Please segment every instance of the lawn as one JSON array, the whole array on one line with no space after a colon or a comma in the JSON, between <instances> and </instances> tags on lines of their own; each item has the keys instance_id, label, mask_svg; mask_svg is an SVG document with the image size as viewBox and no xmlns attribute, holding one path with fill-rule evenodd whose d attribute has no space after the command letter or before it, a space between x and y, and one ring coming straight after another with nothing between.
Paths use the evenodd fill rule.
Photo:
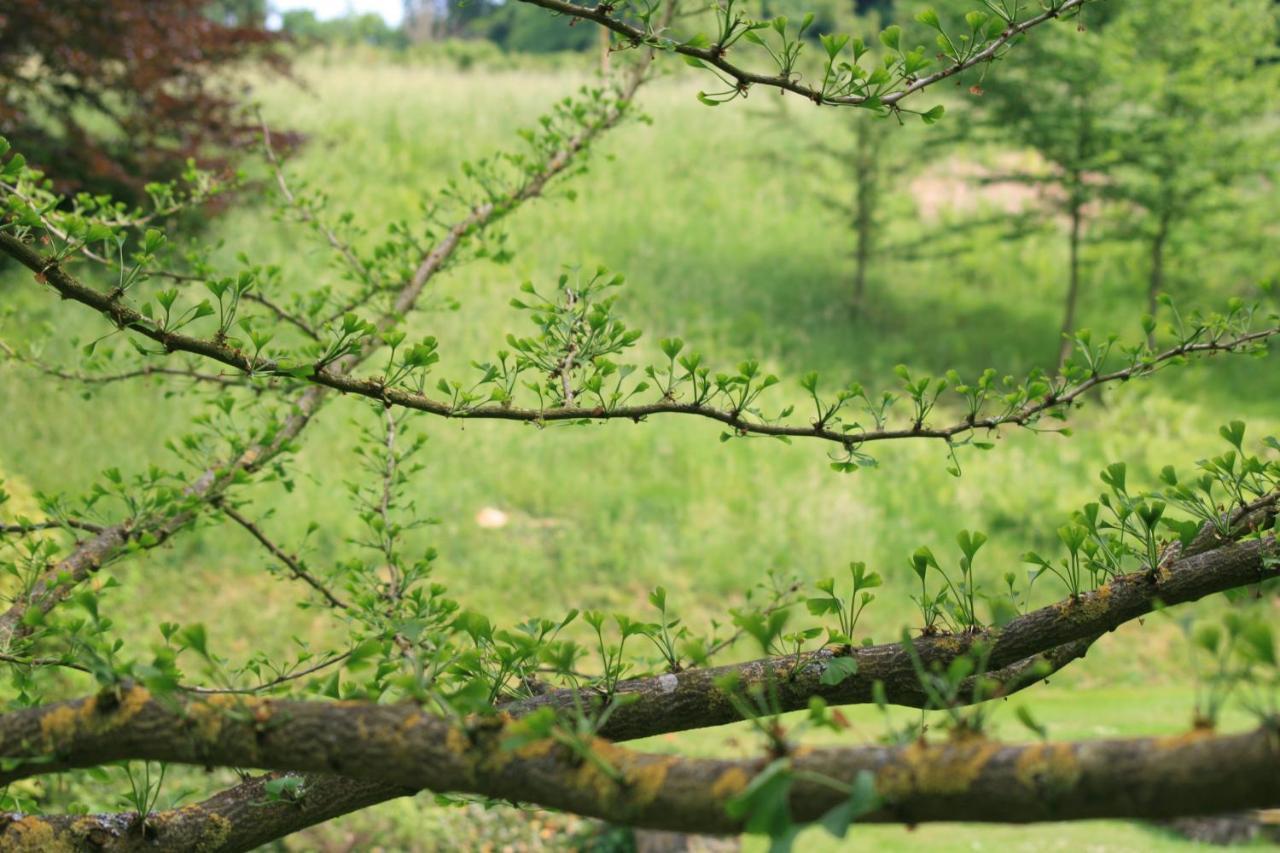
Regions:
<instances>
[{"instance_id":1,"label":"lawn","mask_svg":"<svg viewBox=\"0 0 1280 853\"><path fill-rule=\"evenodd\" d=\"M438 550L437 577L467 606L508 622L593 606L647 617L646 592L661 583L688 624L719 619L771 570L815 581L862 559L887 579L864 619L867 634L883 642L917 622L906 555L922 544L955 562L955 532L972 528L992 535L978 569L992 583L1027 550L1048 548L1071 511L1100 491L1098 472L1107 462L1127 461L1132 484L1153 485L1161 465L1184 467L1219 447L1218 424L1244 418L1254 439L1280 431L1280 372L1263 360L1219 358L1093 396L1072 421L1073 437L1009 431L987 453L965 453L963 477L951 477L940 446L905 441L879 451L879 467L850 475L830 471L823 447L758 439L721 442L717 426L658 416L645 423L538 429L504 423L413 421L429 439L414 491L417 506L440 521L417 536ZM592 152L589 169L505 221L511 262L474 261L436 279L437 309L415 318L412 331L440 339L441 375L465 375L472 360L489 357L529 320L507 304L523 280L550 283L564 267L605 265L628 276L618 307L651 356L660 337L679 336L722 369L752 356L783 379L768 404L803 403L798 376L815 369L832 385L854 379L887 388L900 362L916 373L1020 373L1047 363L1055 353L1066 244L1056 233L1010 243L995 228L966 230L960 256L911 258L885 251L872 269L870 305L851 310L851 237L823 198L847 196L847 177L806 157L806 138L844 139L859 116L785 103L796 122L787 131L774 120L776 93L710 110L693 99L698 82L677 74L652 83L640 99L653 123L627 122ZM269 122L309 136L287 168L366 222L374 241L389 222L419 216L419 204L469 160L518 144L513 133L588 78L570 71L462 72L370 60L302 64L301 82L265 81L258 89ZM296 607L304 591L265 572L266 555L239 529L207 523L150 556L109 569L123 584L103 601L129 648L145 650L160 623L203 621L218 652L234 659L287 647L295 635L319 645L341 634L324 612ZM84 490L110 464L129 471L172 460L163 444L183 430L193 406L156 384L105 386L91 398L13 365L0 370L0 466L13 492ZM1177 733L1191 718L1193 687L1185 644L1171 620L1155 617L1111 635L1071 670L1018 697L1059 737ZM343 550L356 528L343 484L354 475L350 423L375 417L364 402L337 398L328 404L295 460L295 491L268 482L241 491L279 540L296 543L314 522L307 552L315 563ZM1190 846L1163 831L1114 823L1024 829L961 826L857 829L844 844L806 834L804 849L1148 850ZM484 843L478 829L424 795L344 819L285 842L285 849L342 849L354 837L387 849L468 849ZM206 235L257 261L282 264L288 287L338 280L328 254L303 230L277 221L256 192L208 224ZM1081 324L1136 339L1144 299L1142 254L1121 244L1089 245ZM88 341L106 330L97 318L58 302L8 266L0 270L0 337L18 343L37 337L44 323ZM954 216L927 221L915 216L920 166L891 180L887 245L954 243ZM1227 263L1185 268L1179 301L1216 309L1231 295L1252 296L1252 282ZM732 727L642 745L710 753L748 749ZM875 713L857 709L851 737L874 739L879 731ZM899 130L903 150L920 151L922 127ZM70 345L51 345L45 358L71 364L77 355ZM1009 738L1029 736L1006 711L997 725ZM498 810L481 823L501 839L507 812ZM948 155L967 161L987 153L960 147Z\"/></svg>"}]
</instances>

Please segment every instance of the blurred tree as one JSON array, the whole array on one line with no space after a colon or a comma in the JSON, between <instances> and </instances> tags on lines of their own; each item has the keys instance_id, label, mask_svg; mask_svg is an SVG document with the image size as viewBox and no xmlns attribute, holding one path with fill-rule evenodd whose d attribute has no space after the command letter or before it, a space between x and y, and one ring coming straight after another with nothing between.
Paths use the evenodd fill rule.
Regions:
<instances>
[{"instance_id":1,"label":"blurred tree","mask_svg":"<svg viewBox=\"0 0 1280 853\"><path fill-rule=\"evenodd\" d=\"M413 43L434 40L440 37L444 31L444 24L450 13L448 0L404 0L402 29L407 39Z\"/></svg>"},{"instance_id":2,"label":"blurred tree","mask_svg":"<svg viewBox=\"0 0 1280 853\"><path fill-rule=\"evenodd\" d=\"M405 45L407 37L403 29L391 27L380 15L374 13L352 14L329 20L320 20L311 9L301 9L284 12L281 17L281 30L299 43L317 42L345 44L365 44L379 47L400 48Z\"/></svg>"},{"instance_id":3,"label":"blurred tree","mask_svg":"<svg viewBox=\"0 0 1280 853\"><path fill-rule=\"evenodd\" d=\"M892 16L894 5L894 0L854 0L854 10L857 15L867 15L874 14L878 15L883 19Z\"/></svg>"},{"instance_id":4,"label":"blurred tree","mask_svg":"<svg viewBox=\"0 0 1280 853\"><path fill-rule=\"evenodd\" d=\"M887 220L883 190L890 175L905 165L907 145L903 131L894 120L855 116L849 134L832 139L823 134L804 139L799 145L788 144L778 156L792 170L809 176L822 185L819 196L823 202L851 232L852 238L848 252L853 264L849 301L856 312L865 309L868 301L867 287ZM792 127L793 119L780 99L777 112L771 115L784 130ZM809 154L818 161L811 163Z\"/></svg>"},{"instance_id":5,"label":"blurred tree","mask_svg":"<svg viewBox=\"0 0 1280 853\"><path fill-rule=\"evenodd\" d=\"M792 133L797 126L786 100L777 99L775 108L764 114L784 133L790 137L783 150L769 155L784 162L790 170L816 178L823 186L815 192L852 232L850 255L853 265L850 302L856 311L866 307L868 282L887 219L882 190L890 175L907 167L909 143L900 122L882 116L880 120L868 120L863 116L853 116L849 135L832 136L825 132L808 135L796 146ZM834 29L823 19L835 20L841 16L835 4L816 6L813 32L827 33ZM879 30L880 18L873 16L839 21L840 29ZM788 0L775 0L768 8L787 4ZM793 14L782 9L777 7L778 14Z\"/></svg>"},{"instance_id":6,"label":"blurred tree","mask_svg":"<svg viewBox=\"0 0 1280 853\"><path fill-rule=\"evenodd\" d=\"M885 156L886 127L883 122L860 121L854 124L853 149L851 160L853 183L853 201L852 220L855 237L853 298L854 308L861 308L865 303L867 274L881 225L878 213L878 202L887 165Z\"/></svg>"},{"instance_id":7,"label":"blurred tree","mask_svg":"<svg viewBox=\"0 0 1280 853\"><path fill-rule=\"evenodd\" d=\"M1074 31L1059 27L1039 35L1019 48L1030 57L1027 63L1003 68L994 80L974 85L960 135L1034 150L1044 162L1045 168L1004 171L992 178L1029 184L1041 188L1045 215L1066 218L1068 249L1067 287L1064 299L1057 363L1061 364L1070 352L1081 281L1081 247L1088 223L1087 208L1101 198L1105 177L1114 160L1112 116L1100 33L1080 27Z\"/></svg>"},{"instance_id":8,"label":"blurred tree","mask_svg":"<svg viewBox=\"0 0 1280 853\"><path fill-rule=\"evenodd\" d=\"M274 50L275 38L249 17L256 2L219 3L211 11L205 0L90 0L52 3L41 0L9 0L0 6L0 133L22 146L30 160L56 176L61 189L111 193L127 200L138 200L149 182L175 178L189 157L212 169L225 166L227 151L247 140L255 129L243 119L232 79L222 72L249 61L264 60L282 69L284 59Z\"/></svg>"},{"instance_id":9,"label":"blurred tree","mask_svg":"<svg viewBox=\"0 0 1280 853\"><path fill-rule=\"evenodd\" d=\"M206 5L206 13L214 20L230 26L263 27L269 12L267 0L210 0Z\"/></svg>"},{"instance_id":10,"label":"blurred tree","mask_svg":"<svg viewBox=\"0 0 1280 853\"><path fill-rule=\"evenodd\" d=\"M492 7L490 14L475 19L469 24L468 33L487 38L509 51L533 53L548 53L562 51L588 51L597 45L597 34L592 27L574 26L576 19L554 16L522 3L512 2Z\"/></svg>"},{"instance_id":11,"label":"blurred tree","mask_svg":"<svg viewBox=\"0 0 1280 853\"><path fill-rule=\"evenodd\" d=\"M1025 45L1035 65L1009 69L985 88L974 87L970 113L977 120L977 135L1035 150L1050 168L994 175L1001 180L1019 180L1046 188L1047 213L1066 216L1069 247L1068 284L1063 315L1059 361L1069 351L1081 281L1081 242L1092 220L1108 238L1141 242L1149 259L1146 287L1147 310L1154 315L1158 296L1167 286L1168 259L1178 233L1209 213L1240 213L1245 205L1257 202L1264 175L1275 173L1277 136L1258 116L1273 114L1280 85L1275 66L1277 19L1275 4L1265 0L1220 3L1213 0L1175 0L1156 9L1146 4L1094 8L1087 29L1051 31ZM1100 203L1119 202L1109 222L1099 222ZM1042 73L1024 73L1031 66Z\"/></svg>"},{"instance_id":12,"label":"blurred tree","mask_svg":"<svg viewBox=\"0 0 1280 853\"><path fill-rule=\"evenodd\" d=\"M1278 33L1276 4L1267 0L1242 0L1226 3L1203 0L1170 0L1156 9L1147 4L1130 4L1107 30L1109 78L1122 88L1124 101L1130 105L1123 132L1116 137L1121 167L1112 176L1112 192L1128 204L1122 233L1146 244L1150 260L1147 285L1148 311L1155 314L1158 295L1166 289L1168 258L1181 231L1209 213L1236 212L1244 205L1257 202L1258 191L1275 179L1280 141L1273 123L1258 123L1256 115L1274 115L1280 88L1275 60Z\"/></svg>"},{"instance_id":13,"label":"blurred tree","mask_svg":"<svg viewBox=\"0 0 1280 853\"><path fill-rule=\"evenodd\" d=\"M448 31L450 35L455 36L464 35L474 31L479 23L502 8L504 4L490 0L456 0L448 6Z\"/></svg>"}]
</instances>

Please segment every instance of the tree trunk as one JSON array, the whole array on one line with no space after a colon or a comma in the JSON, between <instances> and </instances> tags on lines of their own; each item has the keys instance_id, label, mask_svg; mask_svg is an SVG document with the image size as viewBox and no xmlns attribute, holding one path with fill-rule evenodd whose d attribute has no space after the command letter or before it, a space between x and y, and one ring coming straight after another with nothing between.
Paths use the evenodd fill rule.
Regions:
<instances>
[{"instance_id":1,"label":"tree trunk","mask_svg":"<svg viewBox=\"0 0 1280 853\"><path fill-rule=\"evenodd\" d=\"M610 70L610 56L611 38L610 31L605 27L598 27L598 34L599 56L599 68L602 75L607 75Z\"/></svg>"},{"instance_id":2,"label":"tree trunk","mask_svg":"<svg viewBox=\"0 0 1280 853\"><path fill-rule=\"evenodd\" d=\"M860 310L865 306L866 278L871 256L874 226L871 217L871 204L866 200L869 194L866 184L873 183L875 179L866 179L860 175L855 224L856 236L854 291L854 308Z\"/></svg>"},{"instance_id":3,"label":"tree trunk","mask_svg":"<svg viewBox=\"0 0 1280 853\"><path fill-rule=\"evenodd\" d=\"M878 192L879 166L877 129L871 126L871 122L861 117L854 117L863 119L856 124L856 139L857 153L855 161L855 178L856 196L854 208L855 250L854 288L853 301L855 310L864 309L866 297L866 280L874 246L876 222L875 217L875 205Z\"/></svg>"},{"instance_id":4,"label":"tree trunk","mask_svg":"<svg viewBox=\"0 0 1280 853\"><path fill-rule=\"evenodd\" d=\"M1164 256L1169 227L1169 217L1168 213L1162 213L1156 233L1153 238L1151 246L1151 265L1150 269L1147 296L1147 312L1154 317L1157 310L1157 300L1159 295L1164 289ZM1148 335L1148 348L1154 349L1156 344L1154 327Z\"/></svg>"},{"instance_id":5,"label":"tree trunk","mask_svg":"<svg viewBox=\"0 0 1280 853\"><path fill-rule=\"evenodd\" d=\"M1064 365L1072 350L1071 335L1075 327L1076 307L1079 289L1079 250L1082 226L1083 204L1078 193L1073 193L1070 212L1071 219L1069 241L1069 282L1065 302L1058 358L1059 370Z\"/></svg>"}]
</instances>

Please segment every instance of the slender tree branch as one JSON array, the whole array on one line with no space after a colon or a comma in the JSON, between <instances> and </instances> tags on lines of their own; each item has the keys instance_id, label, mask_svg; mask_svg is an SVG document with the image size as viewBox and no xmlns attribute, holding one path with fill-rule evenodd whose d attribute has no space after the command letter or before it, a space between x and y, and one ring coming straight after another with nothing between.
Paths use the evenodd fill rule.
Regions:
<instances>
[{"instance_id":1,"label":"slender tree branch","mask_svg":"<svg viewBox=\"0 0 1280 853\"><path fill-rule=\"evenodd\" d=\"M687 42L682 43L662 34L663 26L653 32L613 16L614 4L601 2L591 8L564 0L519 0L525 3L575 18L590 21L611 30L633 44L647 44L694 59L711 66L730 77L741 92L753 85L775 88L797 94L818 104L857 106L874 102L892 108L909 96L977 65L994 60L1011 41L1039 25L1079 9L1088 0L1069 0L1051 5L1045 11L1022 22L1010 25L984 49L963 60L931 74L910 80L900 89L874 97L861 95L832 96L801 82L793 76L762 74L749 71L729 61L725 49L713 44L706 48Z\"/></svg>"},{"instance_id":2,"label":"slender tree branch","mask_svg":"<svg viewBox=\"0 0 1280 853\"><path fill-rule=\"evenodd\" d=\"M246 291L240 298L259 304L266 308L279 319L296 327L310 338L317 341L321 339L320 335L311 324L301 317L286 310L269 298L253 291Z\"/></svg>"},{"instance_id":3,"label":"slender tree branch","mask_svg":"<svg viewBox=\"0 0 1280 853\"><path fill-rule=\"evenodd\" d=\"M73 661L56 658L29 658L7 654L0 654L0 662L8 663L16 666L38 668L64 668L86 673L92 672L89 668Z\"/></svg>"},{"instance_id":4,"label":"slender tree branch","mask_svg":"<svg viewBox=\"0 0 1280 853\"><path fill-rule=\"evenodd\" d=\"M376 271L370 268L359 258L350 244L343 240L307 206L303 204L292 190L285 176L282 164L273 147L269 126L259 113L259 120L262 131L264 152L281 194L288 206L295 211L300 220L311 225L321 233L330 247L341 257L353 274L362 279L368 278L375 287L380 289L386 286ZM280 316L288 320L288 316L281 312Z\"/></svg>"},{"instance_id":5,"label":"slender tree branch","mask_svg":"<svg viewBox=\"0 0 1280 853\"><path fill-rule=\"evenodd\" d=\"M8 523L0 524L0 535L7 534L18 534L23 535L35 532L51 530L70 529L85 531L95 533L101 533L105 528L100 525L75 519L48 520L26 524Z\"/></svg>"},{"instance_id":6,"label":"slender tree branch","mask_svg":"<svg viewBox=\"0 0 1280 853\"><path fill-rule=\"evenodd\" d=\"M314 674L342 662L350 657L350 651L332 655L313 665L302 669L291 671L249 687L212 688L200 686L181 685L180 690L197 695L249 695L261 693L282 685ZM0 654L0 661L22 667L68 669L84 673L93 673L92 669L82 664L69 660L57 658L28 658L7 654Z\"/></svg>"},{"instance_id":7,"label":"slender tree branch","mask_svg":"<svg viewBox=\"0 0 1280 853\"><path fill-rule=\"evenodd\" d=\"M260 394L261 389L246 384L242 376L227 376L204 373L195 370L148 365L136 369L108 374L97 374L65 370L40 360L22 354L1 340L0 351L13 360L27 365L45 374L59 379L85 384L109 384L136 378L156 376L171 376L228 387L248 388Z\"/></svg>"},{"instance_id":8,"label":"slender tree branch","mask_svg":"<svg viewBox=\"0 0 1280 853\"><path fill-rule=\"evenodd\" d=\"M846 431L815 422L808 425L786 424L747 419L741 412L664 399L654 403L618 406L613 408L572 406L534 410L504 405L465 407L434 399L420 392L387 386L381 379L352 377L350 360L313 370L302 378L317 386L364 397L434 415L458 419L489 419L541 424L554 422L619 419L637 421L656 415L669 414L693 416L719 422L742 434L795 438L812 438L835 443L850 449L872 442L909 439L934 439L949 442L977 432L1007 426L1029 426L1047 412L1064 411L1095 388L1147 375L1166 365L1194 356L1248 350L1280 334L1280 327L1269 327L1228 338L1219 337L1182 343L1132 365L1105 373L1096 373L1072 384L1061 378L1054 386L1061 388L1027 402L1014 411L995 416L968 418L940 428L916 422L904 427ZM250 374L298 375L295 367L284 367L271 358L254 357L226 343L165 331L122 302L87 286L12 237L0 233L0 248L40 275L62 296L85 305L110 318L118 327L135 332L163 346L166 351L181 351L199 355ZM396 306L420 292L415 275ZM435 271L434 251L421 269Z\"/></svg>"},{"instance_id":9,"label":"slender tree branch","mask_svg":"<svg viewBox=\"0 0 1280 853\"><path fill-rule=\"evenodd\" d=\"M349 608L348 604L334 594L320 581L311 574L300 560L277 545L266 535L258 525L219 499L212 503L224 514L243 528L273 556L285 566L295 578L304 582L315 590L335 608L344 610Z\"/></svg>"},{"instance_id":10,"label":"slender tree branch","mask_svg":"<svg viewBox=\"0 0 1280 853\"><path fill-rule=\"evenodd\" d=\"M261 693L282 685L314 674L347 660L351 655L350 651L330 655L316 664L297 670L291 671L249 687L210 688L206 687L182 687L189 693L204 695L249 695Z\"/></svg>"}]
</instances>

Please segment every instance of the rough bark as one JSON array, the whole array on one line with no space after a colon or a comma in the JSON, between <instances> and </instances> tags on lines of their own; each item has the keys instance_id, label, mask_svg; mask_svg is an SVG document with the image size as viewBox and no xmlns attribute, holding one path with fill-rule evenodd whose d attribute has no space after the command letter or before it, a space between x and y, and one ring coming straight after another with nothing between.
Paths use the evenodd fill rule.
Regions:
<instances>
[{"instance_id":1,"label":"rough bark","mask_svg":"<svg viewBox=\"0 0 1280 853\"><path fill-rule=\"evenodd\" d=\"M95 853L122 853L126 851L148 851L152 853L185 853L189 851L218 851L222 853L251 850L285 835L392 798L416 793L413 789L397 788L375 781L347 779L333 776L318 777L305 786L305 795L293 800L270 799L264 787L277 773L245 782L198 803L149 815L144 823L135 813L42 816L0 815L0 849L15 851L91 851Z\"/></svg>"},{"instance_id":2,"label":"rough bark","mask_svg":"<svg viewBox=\"0 0 1280 853\"><path fill-rule=\"evenodd\" d=\"M1155 609L1198 600L1215 593L1280 576L1275 536L1228 544L1175 561L1155 573L1145 571L1125 574L1096 590L1032 611L997 629L989 629L974 635L944 635L914 639L915 650L926 664L946 664L981 642L990 644L990 674L1007 693L1038 680L1033 671L1041 655L1049 664L1050 673L1081 657L1095 638ZM813 652L621 682L615 693L631 700L616 707L600 733L616 741L733 722L742 718L716 681L729 674L737 675L743 688L772 681L782 710L802 710L815 695L834 705L871 702L874 683L882 683L889 703L920 708L927 702L909 655L900 642L845 649L826 648ZM522 714L547 706L568 714L584 700L581 693L562 689L506 706L509 713ZM821 678L832 658L846 655L857 661L857 672L835 685L823 685Z\"/></svg>"},{"instance_id":3,"label":"rough bark","mask_svg":"<svg viewBox=\"0 0 1280 853\"><path fill-rule=\"evenodd\" d=\"M470 793L550 807L635 826L698 832L737 832L743 825L727 813L725 803L744 790L768 760L715 760L633 752L599 739L588 742L593 761L547 738L512 749L506 739L516 723L503 716L464 726L420 712L415 706L212 697L176 704L136 688L0 716L0 753L11 760L40 759L2 772L0 781L127 759L146 759L206 766L241 766L338 774L413 789ZM1200 731L1177 737L1019 745L1000 744L975 736L943 743L853 747L798 751L787 759L797 774L790 803L796 820L813 820L842 801L844 793L810 780L820 775L848 785L863 772L872 773L882 805L862 820L915 823L942 820L1017 822L1103 818L1159 818L1280 805L1280 736L1273 720L1251 733L1219 736Z\"/></svg>"},{"instance_id":4,"label":"rough bark","mask_svg":"<svg viewBox=\"0 0 1280 853\"><path fill-rule=\"evenodd\" d=\"M696 762L624 752L601 740L596 747L616 767L615 757L624 758L626 783L597 802L555 792L592 775L591 767L548 746L510 752L495 744L511 717L542 706L535 702L508 706L502 716L461 729L406 706L274 702L223 696L189 698L181 710L137 689L0 717L0 755L11 757L54 756L0 776L0 782L124 757L307 770L305 805L249 812L251 826L239 827L241 803L261 800L260 781L246 783L183 812L152 817L155 832L146 839L129 832L129 816L15 819L0 837L0 845L35 837L82 842L91 834L114 845L103 849L187 849L191 839L226 837L207 849L239 850L365 806L411 793L421 787L467 791L557 807L618 821L686 831L735 831L724 819L723 802L761 768L750 762ZM1262 748L1247 773L1278 776L1274 730L1252 734L1246 748L1234 739L1197 738L1033 747L1004 747L981 740L885 752L867 748L805 755L803 768L850 780L849 767L872 770L891 805L872 816L873 820L1053 820L1092 817L1162 817L1275 805L1274 787L1243 790L1235 776L1226 787L1202 779L1187 767L1234 761L1241 752ZM1109 590L1035 611L1004 628L1014 648L1076 632L1083 623L1098 629L1150 611L1156 599L1168 605L1277 575L1274 537L1193 552L1150 578L1144 573L1119 579ZM630 682L643 711L603 730L618 740L728 721L716 702L688 686L709 683L696 672L678 696L668 676ZM663 786L675 766L682 785L719 786L724 797L703 803L696 816L656 808L635 813L623 796L659 772ZM559 761L559 782L540 764L536 775L541 787L520 788L519 773L507 769L514 759L539 757ZM783 696L796 696L783 682L796 661L790 658L739 665L743 673L773 672ZM1031 672L1034 655L991 674L1014 690L1043 675ZM924 659L944 662L957 653L956 638L936 638L916 643ZM1050 648L1044 657L1061 665L1082 654L1097 634ZM1263 499L1238 516L1247 527L1271 521L1276 501ZM798 795L794 806L799 817L819 815L815 802L831 802L830 792L816 791ZM960 780L970 773L969 786L943 793L935 789L953 774ZM458 777L419 776L418 760ZM1117 761L1117 780L1106 776L1107 761ZM614 784L596 771L593 786ZM684 799L683 787L669 798ZM890 679L905 688L906 678Z\"/></svg>"}]
</instances>

